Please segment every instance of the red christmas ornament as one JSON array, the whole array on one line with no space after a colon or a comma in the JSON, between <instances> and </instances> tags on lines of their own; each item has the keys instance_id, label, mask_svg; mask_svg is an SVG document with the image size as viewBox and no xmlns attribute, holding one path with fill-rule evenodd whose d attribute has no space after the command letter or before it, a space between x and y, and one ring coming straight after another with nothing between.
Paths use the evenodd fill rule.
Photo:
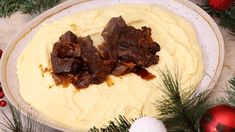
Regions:
<instances>
[{"instance_id":1,"label":"red christmas ornament","mask_svg":"<svg viewBox=\"0 0 235 132\"><path fill-rule=\"evenodd\" d=\"M0 103L0 107L5 107L7 104L8 103L4 100L1 100Z\"/></svg>"},{"instance_id":2,"label":"red christmas ornament","mask_svg":"<svg viewBox=\"0 0 235 132\"><path fill-rule=\"evenodd\" d=\"M224 105L219 105L209 109L202 118L200 122L201 131L204 132L235 132L235 108L230 106Z\"/></svg>"},{"instance_id":3,"label":"red christmas ornament","mask_svg":"<svg viewBox=\"0 0 235 132\"><path fill-rule=\"evenodd\" d=\"M230 8L230 6L231 8L234 2L234 0L208 0L209 5L215 10L222 11Z\"/></svg>"}]
</instances>

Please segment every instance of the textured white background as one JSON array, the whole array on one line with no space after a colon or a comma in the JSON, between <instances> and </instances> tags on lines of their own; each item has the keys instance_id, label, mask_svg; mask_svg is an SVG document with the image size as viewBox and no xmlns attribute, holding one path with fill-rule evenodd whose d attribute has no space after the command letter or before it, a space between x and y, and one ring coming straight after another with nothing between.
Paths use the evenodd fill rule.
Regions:
<instances>
[{"instance_id":1,"label":"textured white background","mask_svg":"<svg viewBox=\"0 0 235 132\"><path fill-rule=\"evenodd\" d=\"M225 59L221 75L220 76L219 80L216 85L215 88L216 89L214 93L211 96L211 98L215 98L224 95L222 95L217 91L221 91L222 89L227 87L228 81L230 79L235 76L235 36L232 36L228 35L227 31L223 29L221 29L222 34L225 41ZM0 48L4 50L7 46L9 43L11 39L13 39L16 34L30 21L35 17L38 15L34 14L36 15L26 15L18 13L15 13L15 14L8 18L1 18L0 21ZM198 4L199 3L203 0L189 0L191 1ZM4 109L5 108L0 108L0 109ZM1 117L0 119L1 121Z\"/></svg>"}]
</instances>

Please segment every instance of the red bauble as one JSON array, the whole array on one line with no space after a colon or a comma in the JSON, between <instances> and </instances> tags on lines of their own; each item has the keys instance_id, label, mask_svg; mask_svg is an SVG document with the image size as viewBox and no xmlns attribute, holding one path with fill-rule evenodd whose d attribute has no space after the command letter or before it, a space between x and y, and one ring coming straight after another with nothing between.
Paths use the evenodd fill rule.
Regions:
<instances>
[{"instance_id":1,"label":"red bauble","mask_svg":"<svg viewBox=\"0 0 235 132\"><path fill-rule=\"evenodd\" d=\"M230 106L224 105L220 105L209 109L202 118L200 122L201 131L204 132L235 132L235 108Z\"/></svg>"},{"instance_id":2,"label":"red bauble","mask_svg":"<svg viewBox=\"0 0 235 132\"><path fill-rule=\"evenodd\" d=\"M4 100L1 100L0 103L0 107L5 107L7 104L8 103Z\"/></svg>"},{"instance_id":3,"label":"red bauble","mask_svg":"<svg viewBox=\"0 0 235 132\"><path fill-rule=\"evenodd\" d=\"M234 1L235 0L208 0L209 5L215 10L222 11L228 9L233 5Z\"/></svg>"}]
</instances>

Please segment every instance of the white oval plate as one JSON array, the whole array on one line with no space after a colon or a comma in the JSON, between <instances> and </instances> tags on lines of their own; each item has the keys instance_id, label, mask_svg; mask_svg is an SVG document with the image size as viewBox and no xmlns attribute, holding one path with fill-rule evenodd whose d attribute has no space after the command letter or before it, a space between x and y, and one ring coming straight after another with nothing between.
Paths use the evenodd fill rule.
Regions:
<instances>
[{"instance_id":1,"label":"white oval plate","mask_svg":"<svg viewBox=\"0 0 235 132\"><path fill-rule=\"evenodd\" d=\"M196 31L197 38L198 38L203 55L204 67L204 75L200 84L196 91L198 92L213 88L221 72L224 56L224 44L222 36L218 27L211 17L204 11L194 4L186 0L176 0L178 1L170 0L96 0L92 1L88 0L74 0L65 2L51 9L40 15L30 22L17 36L11 43L8 49L4 54L2 59L1 70L1 80L4 91L9 101L19 110L24 113L28 113L38 120L43 123L59 130L68 131L79 131L70 127L59 124L46 118L43 114L38 112L34 109L22 99L19 93L19 85L17 76L16 71L16 63L17 58L21 53L22 51L31 40L36 32L41 27L43 23L53 22L65 16L84 10L107 6L118 3L140 3L157 5L161 7L169 10L175 14L183 17L193 25Z\"/></svg>"}]
</instances>

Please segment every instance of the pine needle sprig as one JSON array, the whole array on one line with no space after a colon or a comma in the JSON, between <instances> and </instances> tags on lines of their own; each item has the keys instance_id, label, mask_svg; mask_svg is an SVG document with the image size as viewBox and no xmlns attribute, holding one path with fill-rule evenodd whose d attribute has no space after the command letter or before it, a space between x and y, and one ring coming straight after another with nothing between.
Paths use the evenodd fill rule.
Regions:
<instances>
[{"instance_id":1,"label":"pine needle sprig","mask_svg":"<svg viewBox=\"0 0 235 132\"><path fill-rule=\"evenodd\" d=\"M118 119L116 118L115 117L114 121L109 121L108 125L102 128L99 128L99 129L95 127L94 127L88 131L91 132L128 132L131 125L134 121L134 119L131 119L130 121L125 117L120 115Z\"/></svg>"},{"instance_id":2,"label":"pine needle sprig","mask_svg":"<svg viewBox=\"0 0 235 132\"><path fill-rule=\"evenodd\" d=\"M228 84L227 88L223 89L222 92L224 95L224 96L217 99L214 104L217 105L221 104L228 105L235 107L235 77L233 78L228 81L229 85Z\"/></svg>"},{"instance_id":3,"label":"pine needle sprig","mask_svg":"<svg viewBox=\"0 0 235 132\"><path fill-rule=\"evenodd\" d=\"M7 132L47 132L45 126L32 119L31 118L31 117L27 115L23 115L11 105L9 105L10 112L7 114L2 111L1 110L1 115L3 119L0 123L0 130ZM51 128L50 131L53 131Z\"/></svg>"},{"instance_id":4,"label":"pine needle sprig","mask_svg":"<svg viewBox=\"0 0 235 132\"><path fill-rule=\"evenodd\" d=\"M228 88L227 92L226 92L228 96L228 100L229 104L235 107L235 77L229 81L230 86Z\"/></svg>"},{"instance_id":5,"label":"pine needle sprig","mask_svg":"<svg viewBox=\"0 0 235 132\"><path fill-rule=\"evenodd\" d=\"M45 10L49 9L54 6L60 3L62 1L60 0L0 0L0 17L7 17L11 15L16 12L25 13L23 14L28 14L39 13Z\"/></svg>"},{"instance_id":6,"label":"pine needle sprig","mask_svg":"<svg viewBox=\"0 0 235 132\"><path fill-rule=\"evenodd\" d=\"M210 91L207 91L199 93L195 95L195 94L194 90L184 91L181 88L181 86L179 80L176 75L175 80L174 77L168 72L166 73L162 73L162 79L163 85L165 96L161 99L157 101L156 106L157 111L160 111L159 118L163 121L166 126L168 131L172 131L191 132L197 132L200 128L199 120L210 106L206 101L207 99L208 101ZM193 90L196 87L192 87Z\"/></svg>"}]
</instances>

